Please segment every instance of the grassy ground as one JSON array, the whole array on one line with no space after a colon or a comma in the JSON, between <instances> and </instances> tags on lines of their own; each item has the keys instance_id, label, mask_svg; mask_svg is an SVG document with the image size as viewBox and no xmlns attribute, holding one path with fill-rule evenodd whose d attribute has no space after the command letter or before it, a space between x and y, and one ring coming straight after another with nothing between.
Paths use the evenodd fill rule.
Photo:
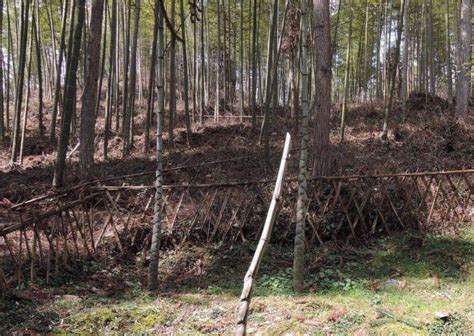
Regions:
<instances>
[{"instance_id":1,"label":"grassy ground","mask_svg":"<svg viewBox=\"0 0 474 336\"><path fill-rule=\"evenodd\" d=\"M457 237L428 236L422 240L409 235L401 235L365 244L357 248L339 248L328 246L308 254L307 293L298 296L291 290L291 248L270 247L262 264L259 279L251 305L249 332L254 334L277 335L285 334L340 335L474 335L474 276L470 273L474 264L474 231L472 228ZM83 270L82 275L65 275L63 282L52 288L45 289L38 286L29 291L21 291L0 301L0 334L29 330L43 333L64 334L232 334L235 310L244 273L253 252L254 243L229 249L215 247L211 249L188 248L165 255L162 265L162 289L159 295L150 295L143 288L143 266L139 255L136 261L104 264L92 264ZM445 320L437 318L436 313L446 314Z\"/></svg>"}]
</instances>

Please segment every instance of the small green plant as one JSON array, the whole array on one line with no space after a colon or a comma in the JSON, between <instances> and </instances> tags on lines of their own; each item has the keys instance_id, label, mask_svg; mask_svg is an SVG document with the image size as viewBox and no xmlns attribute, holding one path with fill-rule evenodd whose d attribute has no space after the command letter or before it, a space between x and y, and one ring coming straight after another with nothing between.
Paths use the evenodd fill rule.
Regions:
<instances>
[{"instance_id":1,"label":"small green plant","mask_svg":"<svg viewBox=\"0 0 474 336\"><path fill-rule=\"evenodd\" d=\"M445 320L440 319L433 322L428 325L428 335L437 336L463 336L472 335L473 332L470 326L470 322L466 317L459 313L455 313Z\"/></svg>"},{"instance_id":2,"label":"small green plant","mask_svg":"<svg viewBox=\"0 0 474 336\"><path fill-rule=\"evenodd\" d=\"M293 293L292 286L292 269L290 268L285 269L285 270L273 275L266 275L266 274L262 276L257 287L258 294L265 295L284 295Z\"/></svg>"},{"instance_id":3,"label":"small green plant","mask_svg":"<svg viewBox=\"0 0 474 336\"><path fill-rule=\"evenodd\" d=\"M348 278L341 280L334 283L334 287L337 288L338 288L344 291L349 291L357 287L358 285L358 283Z\"/></svg>"},{"instance_id":4,"label":"small green plant","mask_svg":"<svg viewBox=\"0 0 474 336\"><path fill-rule=\"evenodd\" d=\"M222 294L224 291L221 287L212 285L209 285L206 290L206 292L207 294L216 295Z\"/></svg>"},{"instance_id":5,"label":"small green plant","mask_svg":"<svg viewBox=\"0 0 474 336\"><path fill-rule=\"evenodd\" d=\"M361 314L355 313L349 313L343 317L338 321L334 324L332 328L335 334L346 334L351 330L360 325L364 322L365 318L365 316Z\"/></svg>"},{"instance_id":6,"label":"small green plant","mask_svg":"<svg viewBox=\"0 0 474 336\"><path fill-rule=\"evenodd\" d=\"M319 289L328 291L333 290L341 290L346 292L352 290L356 288L366 286L366 280L355 280L342 273L340 270L334 270L329 268L323 270L319 272L314 276L310 277L309 282L313 283Z\"/></svg>"}]
</instances>

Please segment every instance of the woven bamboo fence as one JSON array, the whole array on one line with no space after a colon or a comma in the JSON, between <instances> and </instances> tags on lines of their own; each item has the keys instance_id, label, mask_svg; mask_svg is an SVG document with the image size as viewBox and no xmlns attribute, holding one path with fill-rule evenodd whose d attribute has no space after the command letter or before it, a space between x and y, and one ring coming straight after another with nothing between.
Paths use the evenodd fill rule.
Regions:
<instances>
[{"instance_id":1,"label":"woven bamboo fence","mask_svg":"<svg viewBox=\"0 0 474 336\"><path fill-rule=\"evenodd\" d=\"M3 204L0 210L0 286L2 290L37 281L49 282L64 271L74 270L85 261L100 258L107 254L146 251L149 247L153 201L153 186L127 186L119 179L115 179L116 185L90 184L34 198L19 204ZM309 181L308 192L307 238L309 245L323 244L329 240L344 244L353 243L403 230L454 232L474 219L474 169L460 171L315 178ZM216 243L234 244L258 239L270 201L274 181L264 181L166 186L162 248L173 248L187 243L208 245ZM297 182L290 179L285 184L274 228L272 242L287 243L293 240Z\"/></svg>"}]
</instances>

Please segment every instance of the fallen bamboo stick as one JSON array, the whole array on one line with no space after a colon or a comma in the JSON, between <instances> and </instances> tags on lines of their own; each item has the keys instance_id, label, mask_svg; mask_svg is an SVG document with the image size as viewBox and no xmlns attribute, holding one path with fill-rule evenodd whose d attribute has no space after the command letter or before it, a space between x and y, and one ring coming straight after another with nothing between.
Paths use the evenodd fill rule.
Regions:
<instances>
[{"instance_id":1,"label":"fallen bamboo stick","mask_svg":"<svg viewBox=\"0 0 474 336\"><path fill-rule=\"evenodd\" d=\"M272 199L269 208L262 233L256 250L249 268L245 276L243 288L240 298L237 310L237 321L235 331L236 335L246 335L247 320L253 287L264 252L266 246L270 239L273 225L275 218L278 203L279 203L286 170L290 147L291 137L289 133L287 133L283 153Z\"/></svg>"},{"instance_id":2,"label":"fallen bamboo stick","mask_svg":"<svg viewBox=\"0 0 474 336\"><path fill-rule=\"evenodd\" d=\"M73 208L101 194L102 193L94 193L82 199L78 200L68 203L63 206L56 209L51 210L22 222L18 223L12 223L11 225L1 228L0 229L0 236L3 236L15 231L19 230L32 224L36 222L39 222L50 217L61 213L66 210Z\"/></svg>"},{"instance_id":3,"label":"fallen bamboo stick","mask_svg":"<svg viewBox=\"0 0 474 336\"><path fill-rule=\"evenodd\" d=\"M58 192L56 192L47 194L30 199L21 203L16 204L11 207L11 210L16 210L27 205L49 198L57 197L65 195L74 189L68 189Z\"/></svg>"},{"instance_id":4,"label":"fallen bamboo stick","mask_svg":"<svg viewBox=\"0 0 474 336\"><path fill-rule=\"evenodd\" d=\"M43 200L50 198L56 197L63 196L73 191L93 185L93 184L106 182L128 178L137 177L156 174L155 170L151 171L147 171L143 172L111 177L100 179L96 179L92 181L82 183L75 186L36 197L14 205L10 208L13 210L16 210L27 205ZM198 163L200 164L185 165L163 169L164 172L196 168L217 164L257 158L261 155L252 155L250 156L245 156L234 158L225 159L208 162Z\"/></svg>"},{"instance_id":5,"label":"fallen bamboo stick","mask_svg":"<svg viewBox=\"0 0 474 336\"><path fill-rule=\"evenodd\" d=\"M379 308L375 308L376 312L382 316L385 316L398 322L403 323L409 326L419 329L423 327L423 323L417 320L411 318L407 318L402 316L399 316L390 311L386 309Z\"/></svg>"},{"instance_id":6,"label":"fallen bamboo stick","mask_svg":"<svg viewBox=\"0 0 474 336\"><path fill-rule=\"evenodd\" d=\"M66 159L69 160L70 158L76 151L79 147L80 146L80 142L78 142L74 148L69 152L71 153L68 153Z\"/></svg>"}]
</instances>

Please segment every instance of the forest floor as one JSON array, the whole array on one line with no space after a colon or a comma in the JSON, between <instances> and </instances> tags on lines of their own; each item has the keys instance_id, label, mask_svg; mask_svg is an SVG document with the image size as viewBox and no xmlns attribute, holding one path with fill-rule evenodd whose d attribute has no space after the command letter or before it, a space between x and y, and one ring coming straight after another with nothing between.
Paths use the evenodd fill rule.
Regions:
<instances>
[{"instance_id":1,"label":"forest floor","mask_svg":"<svg viewBox=\"0 0 474 336\"><path fill-rule=\"evenodd\" d=\"M357 247L337 248L330 243L308 254L307 294L297 296L291 289L292 246L270 246L263 262L251 310L249 325L251 333L276 334L394 335L407 334L450 334L466 335L474 333L474 278L472 274L474 263L474 230L472 226L456 236L426 236L421 246L414 246L409 233L395 235ZM160 269L162 289L158 295L150 295L144 290L146 267L141 253L125 255L110 253L107 258L83 264L80 269L57 278L52 286L39 283L29 289L19 289L0 300L0 335L17 332L69 334L228 334L232 333L236 307L244 275L255 247L254 241L233 246L183 247L179 249L164 251ZM474 168L474 116L472 111L467 123L460 124L449 118L449 107L435 97L428 99L413 96L405 109L399 108L393 116L389 142L380 141L383 109L376 105L353 106L347 116L346 141L339 144L337 126L339 121L337 110L332 119L331 146L331 175L389 173ZM187 146L183 128L177 129L172 153L165 151L165 167L172 167L220 162L189 169L165 172L165 184L193 182L213 183L274 178L286 130L294 130L294 122L284 110L278 112L272 135L270 167L264 163L262 146L258 145L259 131L228 117L220 126L208 121L204 127L195 129L192 147ZM24 166L9 167L8 141L0 146L0 197L17 203L51 190L55 149L52 143L39 138L32 122L26 138ZM137 112L135 146L129 158L121 158L121 137L114 133L110 141L110 160L106 162L102 158L103 130L99 124L97 132L95 177L102 178L155 170L154 142L149 155L143 153L143 116ZM81 182L77 171L78 151L71 153L66 180L69 186ZM293 135L293 158L288 175L296 174L298 139ZM153 174L127 179L130 184L153 184ZM78 140L73 136L71 150ZM164 146L169 147L167 135Z\"/></svg>"},{"instance_id":2,"label":"forest floor","mask_svg":"<svg viewBox=\"0 0 474 336\"><path fill-rule=\"evenodd\" d=\"M309 266L306 278L307 292L303 295L296 295L292 290L291 280L292 248L272 246L267 250L251 305L249 324L249 334L280 335L471 335L474 331L474 229L470 228L456 237L427 236L422 243L413 247L411 235L400 234L361 246L342 249L328 245L307 254ZM161 265L161 289L158 295L145 292L141 284L144 275L139 262L117 258L89 265L80 273L67 275L51 287L36 287L21 291L0 302L0 333L26 332L30 335L48 332L59 335L80 334L161 334L166 335L233 334L235 311L244 275L255 246L251 243L227 249L187 247L164 255Z\"/></svg>"},{"instance_id":3,"label":"forest floor","mask_svg":"<svg viewBox=\"0 0 474 336\"><path fill-rule=\"evenodd\" d=\"M388 143L380 140L383 118L383 107L375 104L354 105L347 114L345 142L339 142L339 109L335 107L331 121L330 175L366 174L448 170L452 169L471 168L474 160L474 110L472 110L466 123L462 124L453 121L450 116L452 108L441 98L413 94L405 108L397 108L392 117ZM169 151L168 134L164 134L165 154L165 168L206 163L217 161L225 161L192 169L166 172L165 183L170 184L178 182L212 183L273 178L277 169L286 131L293 134L293 153L289 173L297 176L299 140L295 133L295 123L286 109L278 109L272 130L270 167L263 161L263 146L259 143L260 125L253 131L249 123L240 123L237 118L231 118L229 111L216 125L209 117L203 127L194 128L192 146L186 144L185 128L176 128L173 149ZM53 176L53 166L56 150L55 145L44 138L39 138L35 125L34 112L25 139L24 165L11 167L9 163L10 153L9 140L0 145L0 195L15 203L50 190ZM155 128L151 133L151 147L149 153L144 153L144 111L140 109L136 112L134 145L129 156L122 159L122 140L119 133L113 132L109 141L109 160L103 160L103 119L98 119L96 147L96 166L93 175L99 179L154 170L156 165L155 154ZM81 182L78 170L78 150L73 151L78 141L76 135L72 136L65 184L71 186ZM133 184L152 184L154 174L127 180ZM310 163L314 160L310 151ZM46 125L50 115L46 114Z\"/></svg>"}]
</instances>

